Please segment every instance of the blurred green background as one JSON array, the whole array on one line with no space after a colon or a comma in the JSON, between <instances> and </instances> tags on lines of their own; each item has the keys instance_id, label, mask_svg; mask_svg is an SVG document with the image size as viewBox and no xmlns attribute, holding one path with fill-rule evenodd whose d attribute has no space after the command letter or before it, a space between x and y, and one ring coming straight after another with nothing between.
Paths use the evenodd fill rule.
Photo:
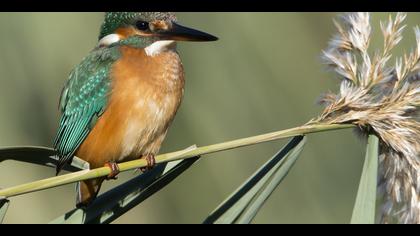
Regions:
<instances>
[{"instance_id":1,"label":"blurred green background","mask_svg":"<svg viewBox=\"0 0 420 236\"><path fill-rule=\"evenodd\" d=\"M321 62L320 54L335 31L332 22L335 13L178 13L178 19L184 25L200 29L218 36L220 40L213 43L180 43L178 47L185 67L187 84L184 101L161 151L174 151L194 144L205 145L297 126L306 122L323 109L315 103L322 92L338 89L338 81L333 73L327 72ZM29 145L51 146L59 118L57 105L61 88L70 71L95 45L103 13L0 13L0 136L0 146ZM302 155L289 175L266 203L255 219L254 223L349 223L363 162L364 142L356 137L350 130L332 132L310 135ZM200 161L164 189L120 218L114 223L199 223L242 182L283 145L286 141L278 141L215 154ZM4 223L41 223L50 221L73 207L75 198L74 187L71 185L12 198L10 207ZM0 187L6 187L53 176L55 170L14 162L6 162L0 164ZM372 43L374 47L382 47L378 21L386 18L387 13L376 13L372 16L375 38ZM133 173L123 173L118 181L106 182L103 191L133 176ZM412 26L420 20L419 14L408 14L408 24ZM402 44L407 50L415 38L410 33Z\"/></svg>"}]
</instances>

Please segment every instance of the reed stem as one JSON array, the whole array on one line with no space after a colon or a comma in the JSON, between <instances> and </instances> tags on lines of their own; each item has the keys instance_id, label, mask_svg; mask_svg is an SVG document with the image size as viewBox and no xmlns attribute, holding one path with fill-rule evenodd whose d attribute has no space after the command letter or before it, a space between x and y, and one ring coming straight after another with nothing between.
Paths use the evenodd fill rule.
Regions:
<instances>
[{"instance_id":1,"label":"reed stem","mask_svg":"<svg viewBox=\"0 0 420 236\"><path fill-rule=\"evenodd\" d=\"M355 127L354 125L348 124L323 124L313 123L302 126L284 130L264 134L225 142L201 147L190 148L188 149L159 155L155 157L156 163L160 163L167 162L194 157L237 148L286 138L295 136L327 131L343 129ZM7 198L60 186L80 181L106 176L110 174L110 169L106 167L89 170L84 170L72 173L40 180L0 190L0 197ZM118 164L121 172L135 169L146 166L147 162L143 159L137 159L139 160L130 161Z\"/></svg>"}]
</instances>

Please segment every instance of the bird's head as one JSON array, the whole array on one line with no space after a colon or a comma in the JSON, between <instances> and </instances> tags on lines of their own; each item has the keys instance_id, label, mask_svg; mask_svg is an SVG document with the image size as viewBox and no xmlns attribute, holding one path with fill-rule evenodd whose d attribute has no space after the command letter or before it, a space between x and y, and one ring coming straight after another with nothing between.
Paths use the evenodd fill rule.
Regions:
<instances>
[{"instance_id":1,"label":"bird's head","mask_svg":"<svg viewBox=\"0 0 420 236\"><path fill-rule=\"evenodd\" d=\"M218 39L215 36L193 29L182 26L176 23L177 21L174 13L166 12L110 12L105 14L105 18L101 28L99 39L99 46L108 46L117 43L135 46L145 48L153 45L154 44L162 46L173 44L176 41L214 41Z\"/></svg>"}]
</instances>

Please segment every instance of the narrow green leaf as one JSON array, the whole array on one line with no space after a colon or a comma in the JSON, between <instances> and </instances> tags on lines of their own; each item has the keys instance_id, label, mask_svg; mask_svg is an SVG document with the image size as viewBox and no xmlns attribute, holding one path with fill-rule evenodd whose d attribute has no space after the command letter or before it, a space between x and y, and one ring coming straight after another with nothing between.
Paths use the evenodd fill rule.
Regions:
<instances>
[{"instance_id":1,"label":"narrow green leaf","mask_svg":"<svg viewBox=\"0 0 420 236\"><path fill-rule=\"evenodd\" d=\"M244 211L241 216L235 223L247 224L251 222L262 206L269 197L274 191L281 182L286 176L298 158L306 142L306 137L293 149L289 152L285 158L272 170L269 178L264 184L256 197L252 201Z\"/></svg>"},{"instance_id":2,"label":"narrow green leaf","mask_svg":"<svg viewBox=\"0 0 420 236\"><path fill-rule=\"evenodd\" d=\"M7 211L9 204L9 200L2 198L4 199L0 199L0 224L2 223Z\"/></svg>"},{"instance_id":3,"label":"narrow green leaf","mask_svg":"<svg viewBox=\"0 0 420 236\"><path fill-rule=\"evenodd\" d=\"M171 162L167 164L160 164L150 171L143 174L121 185L116 187L101 195L86 209L74 209L50 222L50 224L105 224L110 223L164 187L190 167L199 158L195 157L190 159Z\"/></svg>"},{"instance_id":4,"label":"narrow green leaf","mask_svg":"<svg viewBox=\"0 0 420 236\"><path fill-rule=\"evenodd\" d=\"M221 223L225 224L232 223L249 223L255 216L266 200L284 178L295 162L307 139L302 136L298 136L293 138L290 142L260 168L218 207L210 215L203 223L207 224L214 223Z\"/></svg>"},{"instance_id":5,"label":"narrow green leaf","mask_svg":"<svg viewBox=\"0 0 420 236\"><path fill-rule=\"evenodd\" d=\"M378 161L378 147L379 139L374 135L369 135L368 141L364 165L362 174L355 203L351 220L351 224L371 224L375 223L375 214L377 181Z\"/></svg>"},{"instance_id":6,"label":"narrow green leaf","mask_svg":"<svg viewBox=\"0 0 420 236\"><path fill-rule=\"evenodd\" d=\"M7 160L11 160L23 162L45 166L55 168L58 162L58 158L54 149L46 147L28 146L22 146L18 147L6 147L0 148L0 163ZM70 165L66 165L63 170L71 172L80 171L80 170L89 169L89 163L86 162L74 156L72 163Z\"/></svg>"}]
</instances>

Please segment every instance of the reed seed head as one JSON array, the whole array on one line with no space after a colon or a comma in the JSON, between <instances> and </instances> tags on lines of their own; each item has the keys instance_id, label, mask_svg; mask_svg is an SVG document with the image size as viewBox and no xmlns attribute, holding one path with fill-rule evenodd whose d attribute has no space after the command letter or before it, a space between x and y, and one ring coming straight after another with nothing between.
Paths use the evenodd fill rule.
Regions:
<instances>
[{"instance_id":1,"label":"reed seed head","mask_svg":"<svg viewBox=\"0 0 420 236\"><path fill-rule=\"evenodd\" d=\"M336 72L341 80L340 90L336 93L327 93L319 101L326 107L321 115L311 122L338 123L351 123L357 125L364 134L376 134L380 139L380 150L379 189L384 195L385 202L382 208L382 222L420 223L420 95L420 29L415 26L414 31L417 43L415 49L401 58L396 58L394 63L390 62L392 56L391 51L402 40L405 27L404 22L407 14L397 13L394 17L390 16L386 22L381 22L380 26L384 40L383 48L373 53L369 53L369 43L371 39L370 13L346 13L335 23L338 33L332 38L322 56L327 66Z\"/></svg>"}]
</instances>

